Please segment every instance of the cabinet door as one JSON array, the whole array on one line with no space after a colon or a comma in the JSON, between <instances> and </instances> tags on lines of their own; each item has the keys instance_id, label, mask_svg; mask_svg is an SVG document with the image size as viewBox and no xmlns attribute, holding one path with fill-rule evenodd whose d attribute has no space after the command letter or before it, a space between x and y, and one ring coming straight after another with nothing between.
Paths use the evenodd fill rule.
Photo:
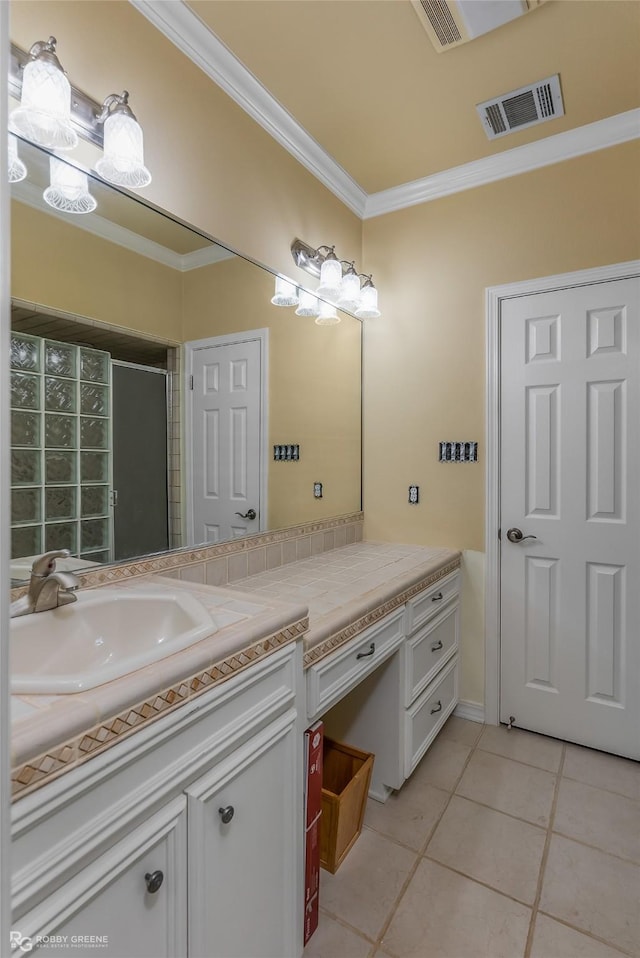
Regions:
<instances>
[{"instance_id":1,"label":"cabinet door","mask_svg":"<svg viewBox=\"0 0 640 958\"><path fill-rule=\"evenodd\" d=\"M188 789L189 927L189 951L191 958L289 958L300 952L295 939L298 872L296 866L297 837L302 828L297 806L295 713L290 712L255 736Z\"/></svg>"},{"instance_id":2,"label":"cabinet door","mask_svg":"<svg viewBox=\"0 0 640 958\"><path fill-rule=\"evenodd\" d=\"M186 799L181 795L135 829L30 912L14 922L14 932L27 937L39 956L59 956L68 950L78 956L99 953L102 958L179 958L186 955Z\"/></svg>"}]
</instances>

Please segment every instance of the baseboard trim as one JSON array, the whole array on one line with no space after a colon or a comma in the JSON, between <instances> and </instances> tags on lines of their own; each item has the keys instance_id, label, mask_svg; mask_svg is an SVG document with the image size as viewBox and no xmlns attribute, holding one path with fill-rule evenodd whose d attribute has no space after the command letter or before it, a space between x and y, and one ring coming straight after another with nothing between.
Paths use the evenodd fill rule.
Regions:
<instances>
[{"instance_id":1,"label":"baseboard trim","mask_svg":"<svg viewBox=\"0 0 640 958\"><path fill-rule=\"evenodd\" d=\"M455 709L453 714L458 717L478 723L484 724L485 720L484 715L484 705L480 703L468 701L459 701Z\"/></svg>"}]
</instances>

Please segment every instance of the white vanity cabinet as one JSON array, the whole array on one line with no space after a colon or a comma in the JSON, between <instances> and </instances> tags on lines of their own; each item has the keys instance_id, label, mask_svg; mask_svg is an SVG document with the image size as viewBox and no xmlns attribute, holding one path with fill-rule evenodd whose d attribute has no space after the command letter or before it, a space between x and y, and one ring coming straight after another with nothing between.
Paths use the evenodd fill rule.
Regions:
<instances>
[{"instance_id":1,"label":"white vanity cabinet","mask_svg":"<svg viewBox=\"0 0 640 958\"><path fill-rule=\"evenodd\" d=\"M369 794L382 802L410 776L456 705L458 698L458 658L460 623L459 603L460 575L456 570L421 592L365 631L308 668L306 675L308 722L323 718L327 736L346 742L375 755Z\"/></svg>"},{"instance_id":2,"label":"white vanity cabinet","mask_svg":"<svg viewBox=\"0 0 640 958\"><path fill-rule=\"evenodd\" d=\"M302 746L304 718L297 715L296 700L301 674L301 651L293 642L56 780L14 804L13 929L36 944L37 936L50 936L50 942L39 944L37 954L61 954L52 936L102 936L100 944L74 945L75 954L97 953L112 958L296 958L302 947Z\"/></svg>"}]
</instances>

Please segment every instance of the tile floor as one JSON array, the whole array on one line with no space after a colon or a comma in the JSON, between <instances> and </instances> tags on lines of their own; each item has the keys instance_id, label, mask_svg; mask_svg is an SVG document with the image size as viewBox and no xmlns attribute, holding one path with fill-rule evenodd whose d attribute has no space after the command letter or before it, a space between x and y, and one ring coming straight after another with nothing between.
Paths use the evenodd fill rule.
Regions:
<instances>
[{"instance_id":1,"label":"tile floor","mask_svg":"<svg viewBox=\"0 0 640 958\"><path fill-rule=\"evenodd\" d=\"M322 870L320 926L304 951L304 958L614 958L640 956L640 764L523 731L479 725L452 716L409 781L383 805L369 801L362 834L335 876Z\"/></svg>"}]
</instances>

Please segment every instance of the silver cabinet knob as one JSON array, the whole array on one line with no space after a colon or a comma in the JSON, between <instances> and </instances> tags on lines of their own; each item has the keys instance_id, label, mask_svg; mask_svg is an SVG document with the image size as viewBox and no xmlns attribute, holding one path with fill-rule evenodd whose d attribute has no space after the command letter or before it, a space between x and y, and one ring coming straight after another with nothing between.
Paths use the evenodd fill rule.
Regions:
<instances>
[{"instance_id":1,"label":"silver cabinet knob","mask_svg":"<svg viewBox=\"0 0 640 958\"><path fill-rule=\"evenodd\" d=\"M233 819L234 813L234 807L230 805L225 807L221 807L218 809L221 820L224 824L228 824Z\"/></svg>"},{"instance_id":2,"label":"silver cabinet knob","mask_svg":"<svg viewBox=\"0 0 640 958\"><path fill-rule=\"evenodd\" d=\"M520 529L513 527L515 528L510 528L507 532L507 538L510 542L514 543L518 543L526 540L527 539L537 539L536 535L530 535L524 536Z\"/></svg>"}]
</instances>

